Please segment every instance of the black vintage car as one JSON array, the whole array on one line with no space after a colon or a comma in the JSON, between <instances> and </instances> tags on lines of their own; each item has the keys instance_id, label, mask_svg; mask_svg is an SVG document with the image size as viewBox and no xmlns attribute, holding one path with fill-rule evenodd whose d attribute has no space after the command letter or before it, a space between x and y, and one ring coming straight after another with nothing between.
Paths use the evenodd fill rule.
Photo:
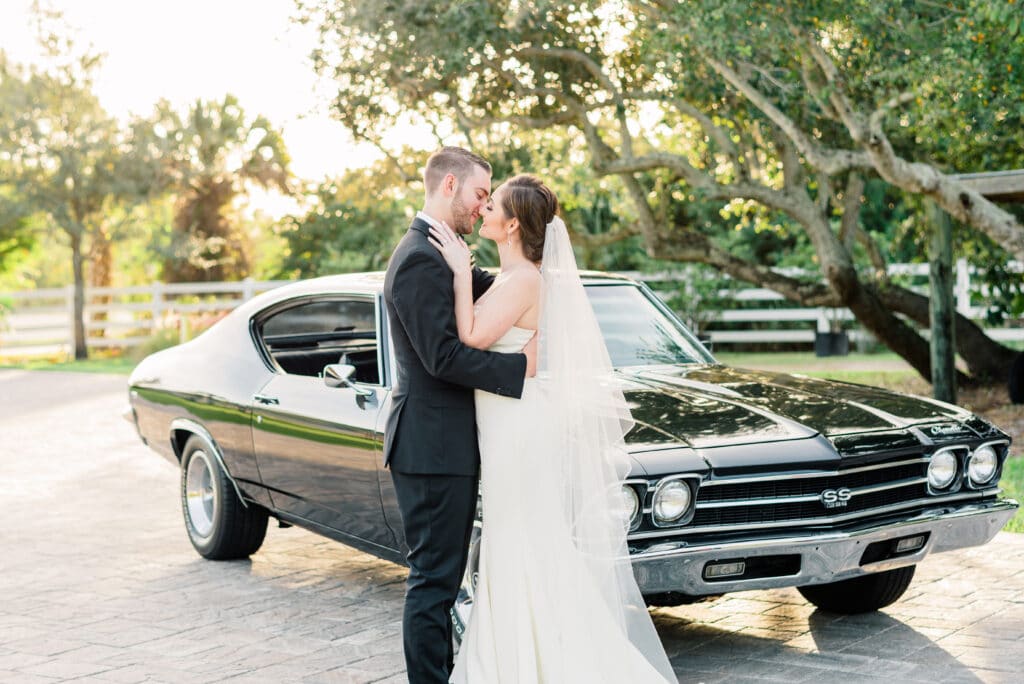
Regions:
<instances>
[{"instance_id":1,"label":"black vintage car","mask_svg":"<svg viewBox=\"0 0 1024 684\"><path fill-rule=\"evenodd\" d=\"M959 407L870 387L722 366L647 287L626 278L586 273L585 284L637 424L627 437L634 467L623 487L623 517L630 522L629 547L640 588L652 605L674 605L738 590L794 586L815 605L836 612L869 612L896 601L909 586L916 565L930 553L987 543L1016 511L1018 503L999 497L998 481L1010 446L1007 434ZM244 303L196 339L145 358L130 376L130 417L143 441L181 469L181 497L186 530L198 553L213 560L245 557L259 550L270 517L306 528L383 558L403 563L406 548L392 484L382 462L382 432L395 375L382 296L383 273L323 277L280 287ZM455 616L457 628L472 604L476 541Z\"/></svg>"}]
</instances>

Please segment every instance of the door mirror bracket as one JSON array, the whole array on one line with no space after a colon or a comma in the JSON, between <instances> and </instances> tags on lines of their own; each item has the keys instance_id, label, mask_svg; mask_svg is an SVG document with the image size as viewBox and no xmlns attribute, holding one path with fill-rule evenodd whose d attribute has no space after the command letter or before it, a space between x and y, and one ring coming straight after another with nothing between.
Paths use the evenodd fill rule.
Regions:
<instances>
[{"instance_id":1,"label":"door mirror bracket","mask_svg":"<svg viewBox=\"0 0 1024 684\"><path fill-rule=\"evenodd\" d=\"M354 366L347 364L328 364L323 371L323 378L326 386L334 388L342 387L351 389L355 392L357 396L364 397L374 396L375 393L373 389L357 386L352 379L355 370Z\"/></svg>"}]
</instances>

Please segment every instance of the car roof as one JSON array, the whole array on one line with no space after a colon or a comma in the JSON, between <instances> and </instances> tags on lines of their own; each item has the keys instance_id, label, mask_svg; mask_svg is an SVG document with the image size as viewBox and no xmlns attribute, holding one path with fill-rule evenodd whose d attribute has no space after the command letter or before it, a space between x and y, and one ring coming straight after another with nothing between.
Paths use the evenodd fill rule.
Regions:
<instances>
[{"instance_id":1,"label":"car roof","mask_svg":"<svg viewBox=\"0 0 1024 684\"><path fill-rule=\"evenodd\" d=\"M339 292L373 295L380 293L383 289L385 277L385 271L330 275L295 281L285 284L263 293L244 303L235 309L234 316L250 316L266 307L285 300L324 293ZM634 280L625 276L597 271L580 271L581 279L585 285L636 284ZM498 269L485 269L495 273Z\"/></svg>"},{"instance_id":2,"label":"car roof","mask_svg":"<svg viewBox=\"0 0 1024 684\"><path fill-rule=\"evenodd\" d=\"M385 272L381 271L357 273L323 276L295 282L284 287L299 286L305 284L309 285L318 290L322 288L330 289L339 288L347 289L349 288L372 291L379 291L383 288ZM635 283L635 281L628 277L622 275L597 271L580 271L581 280L586 284L610 282ZM483 269L496 275L499 270L495 268Z\"/></svg>"}]
</instances>

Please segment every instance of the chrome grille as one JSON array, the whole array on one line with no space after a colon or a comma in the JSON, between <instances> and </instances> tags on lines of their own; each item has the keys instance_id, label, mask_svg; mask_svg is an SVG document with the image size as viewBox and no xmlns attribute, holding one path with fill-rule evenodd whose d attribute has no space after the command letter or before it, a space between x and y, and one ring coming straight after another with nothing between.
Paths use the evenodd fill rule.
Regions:
<instances>
[{"instance_id":1,"label":"chrome grille","mask_svg":"<svg viewBox=\"0 0 1024 684\"><path fill-rule=\"evenodd\" d=\"M927 495L926 473L927 459L921 457L905 458L896 461L842 470L831 473L800 473L784 476L745 477L741 479L708 480L703 483L698 492L695 515L688 528L710 527L803 521L841 514L860 512L916 500ZM845 506L827 507L820 498L825 490L849 489L850 497Z\"/></svg>"}]
</instances>

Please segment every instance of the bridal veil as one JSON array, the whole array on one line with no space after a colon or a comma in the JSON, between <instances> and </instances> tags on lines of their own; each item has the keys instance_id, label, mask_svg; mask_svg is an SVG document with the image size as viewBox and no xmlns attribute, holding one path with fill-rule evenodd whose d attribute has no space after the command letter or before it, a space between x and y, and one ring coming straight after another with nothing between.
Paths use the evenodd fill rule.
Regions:
<instances>
[{"instance_id":1,"label":"bridal veil","mask_svg":"<svg viewBox=\"0 0 1024 684\"><path fill-rule=\"evenodd\" d=\"M556 419L555 429L544 437L556 441L545 448L554 461L545 476L556 478L556 489L565 492L562 508L582 570L597 584L604 605L592 608L606 610L643 656L669 682L677 681L633 575L626 541L628 522L623 515L622 482L630 471L630 460L623 438L633 424L624 395L613 377L611 361L595 316L583 287L565 223L557 215L547 226L541 269L543 281L538 353L538 382L543 383Z\"/></svg>"}]
</instances>

